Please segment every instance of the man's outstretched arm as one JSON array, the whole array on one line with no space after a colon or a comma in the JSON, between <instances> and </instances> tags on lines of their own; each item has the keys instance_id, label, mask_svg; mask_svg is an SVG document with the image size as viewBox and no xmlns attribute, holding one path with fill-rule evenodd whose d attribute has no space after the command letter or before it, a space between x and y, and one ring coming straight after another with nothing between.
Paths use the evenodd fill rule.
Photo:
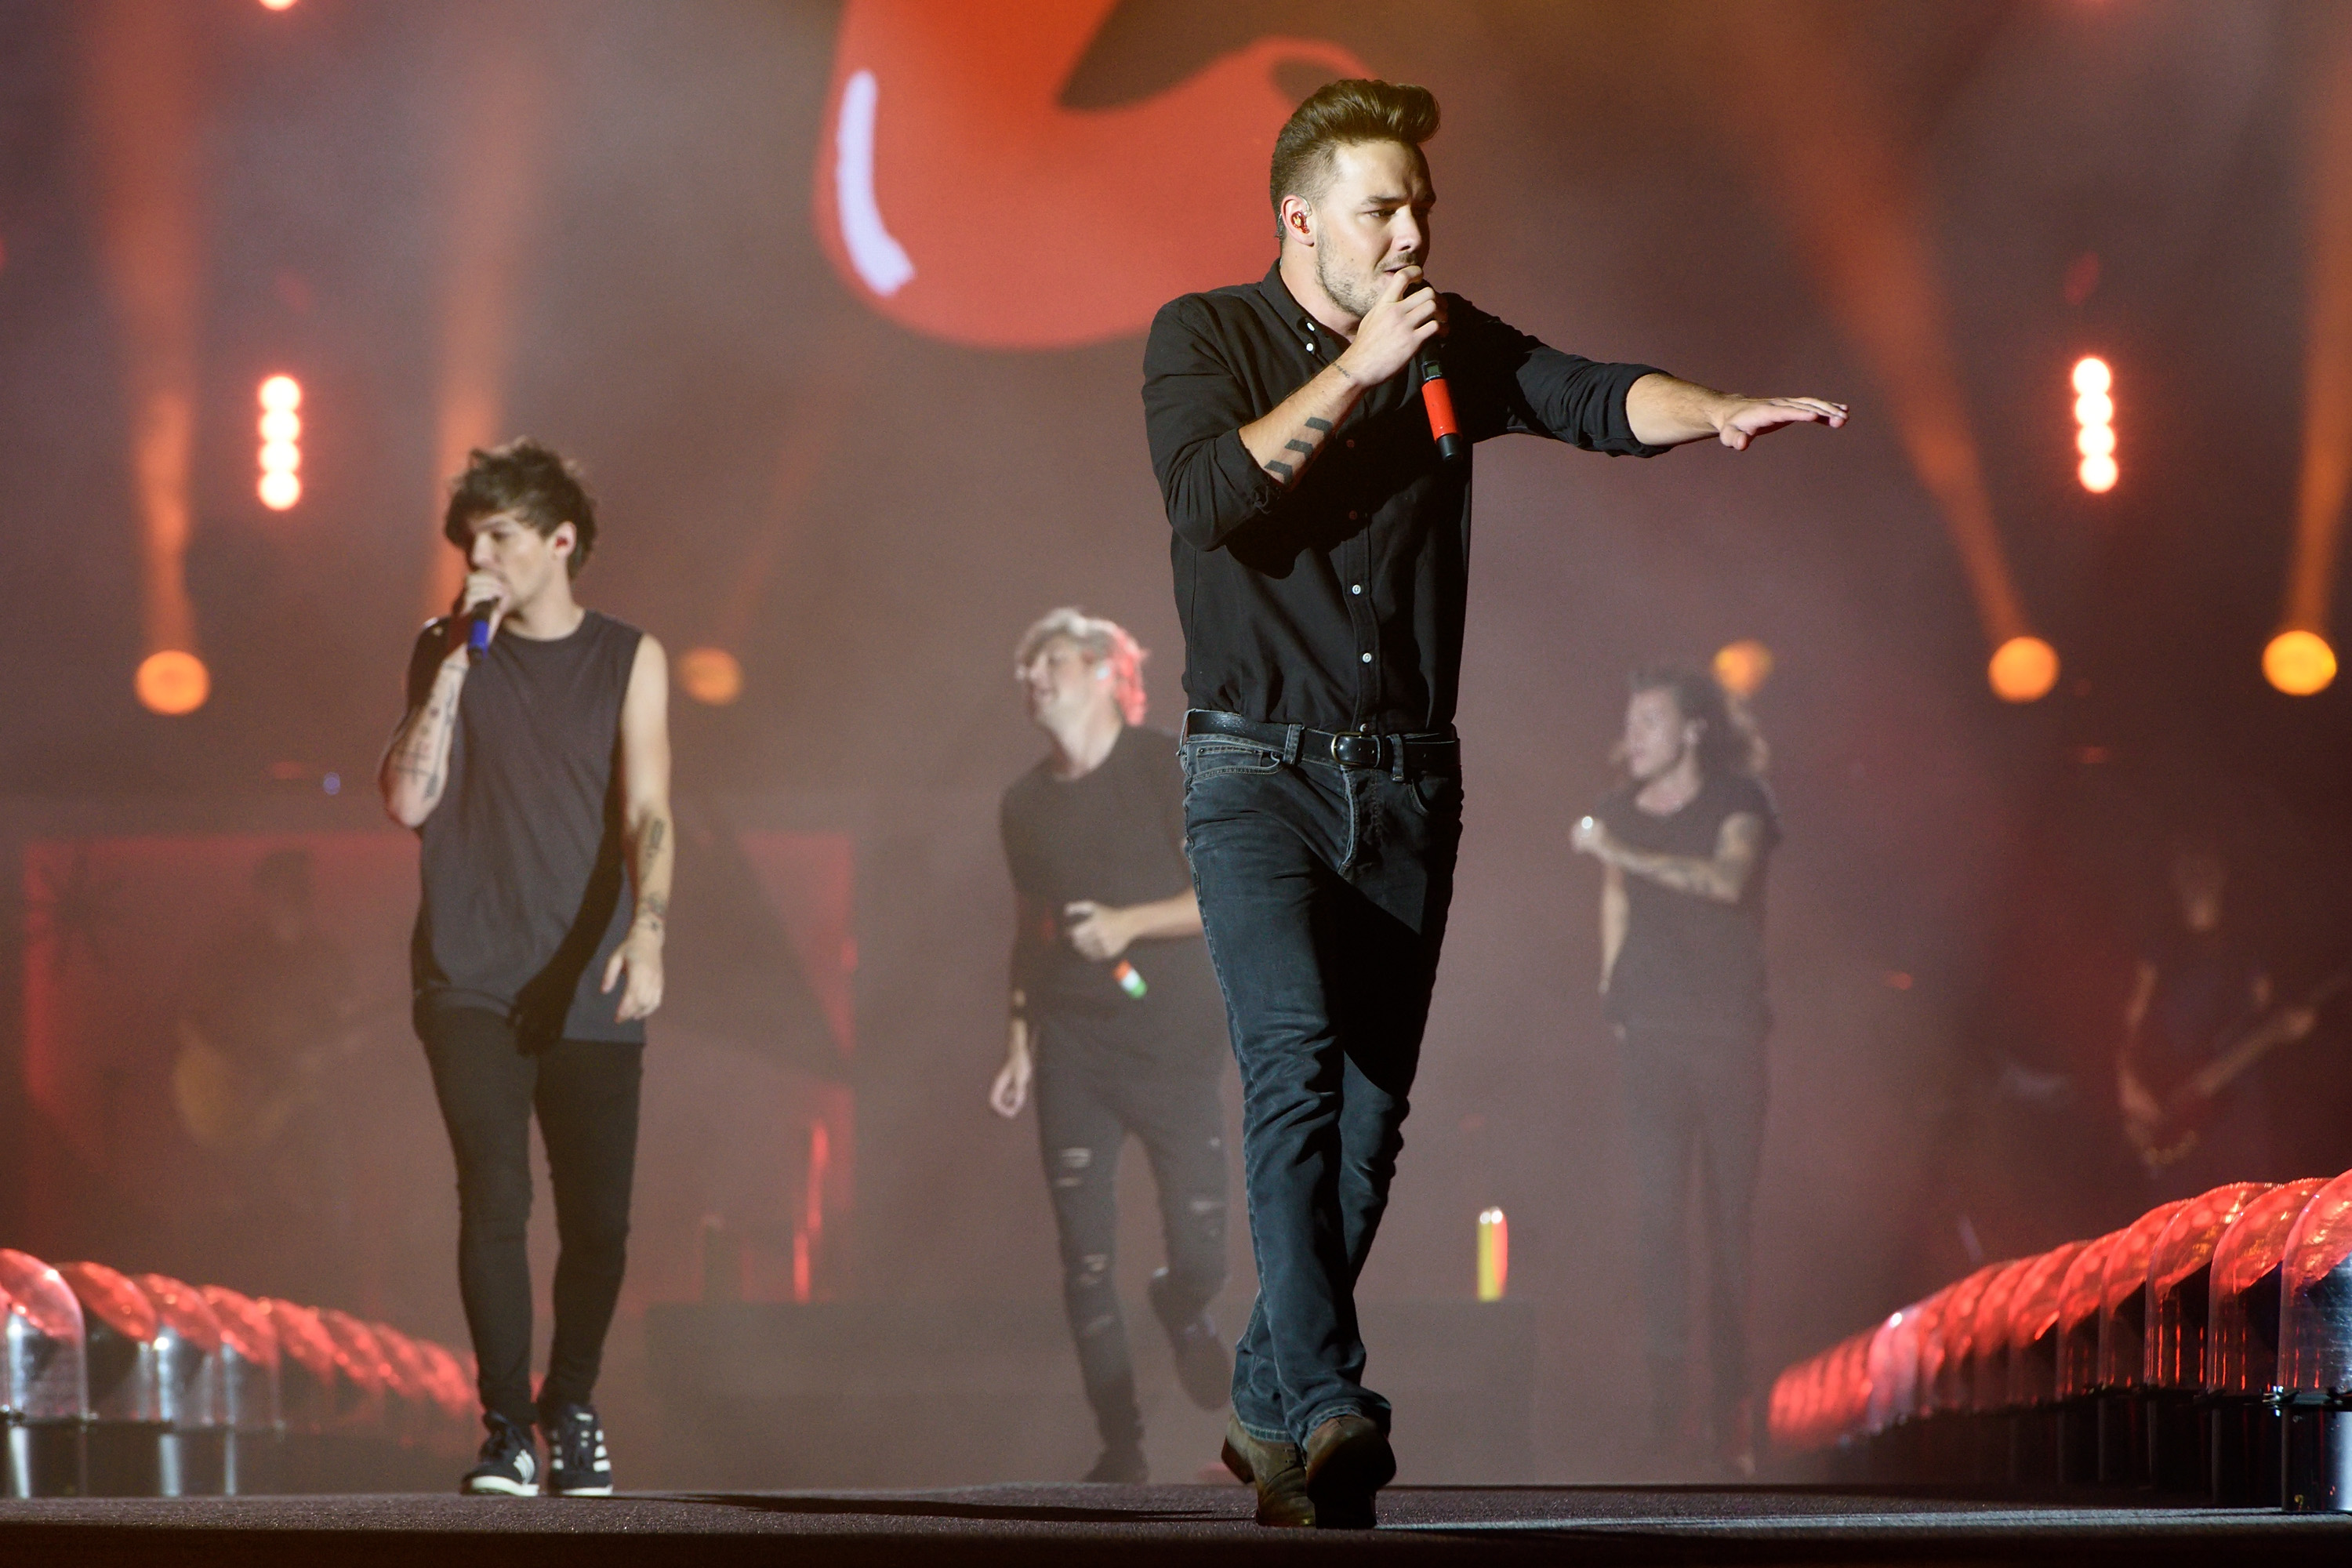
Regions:
<instances>
[{"instance_id":1,"label":"man's outstretched arm","mask_svg":"<svg viewBox=\"0 0 2352 1568\"><path fill-rule=\"evenodd\" d=\"M1625 416L1634 437L1645 445L1664 447L1688 443L1713 437L1735 450L1745 449L1755 438L1790 423L1819 423L1840 428L1848 417L1847 405L1812 397L1754 398L1722 393L1654 371L1635 381L1625 395Z\"/></svg>"}]
</instances>

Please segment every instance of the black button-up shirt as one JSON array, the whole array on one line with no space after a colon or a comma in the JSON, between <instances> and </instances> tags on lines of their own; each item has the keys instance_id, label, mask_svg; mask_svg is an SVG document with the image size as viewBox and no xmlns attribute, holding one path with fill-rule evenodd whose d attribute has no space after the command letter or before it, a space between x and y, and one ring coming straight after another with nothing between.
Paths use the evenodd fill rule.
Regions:
<instances>
[{"instance_id":1,"label":"black button-up shirt","mask_svg":"<svg viewBox=\"0 0 2352 1568\"><path fill-rule=\"evenodd\" d=\"M1456 712L1471 520L1471 460L1440 464L1416 385L1402 373L1364 395L1287 491L1247 453L1238 432L1275 408L1348 346L1293 300L1276 267L1261 282L1183 296L1157 313L1145 351L1143 395L1150 448L1170 520L1177 605L1186 640L1185 689L1191 705L1323 730L1426 734L1448 730ZM1461 428L1473 442L1513 431L1543 435L1615 456L1667 450L1636 441L1626 420L1625 393L1651 366L1597 363L1555 350L1449 294L1445 371Z\"/></svg>"}]
</instances>

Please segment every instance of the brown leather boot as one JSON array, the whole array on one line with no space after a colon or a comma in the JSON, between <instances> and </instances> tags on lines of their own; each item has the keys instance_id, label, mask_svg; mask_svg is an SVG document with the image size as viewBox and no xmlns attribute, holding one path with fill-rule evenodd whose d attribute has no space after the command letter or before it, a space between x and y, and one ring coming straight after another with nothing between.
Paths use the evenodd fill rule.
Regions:
<instances>
[{"instance_id":1,"label":"brown leather boot","mask_svg":"<svg viewBox=\"0 0 2352 1568\"><path fill-rule=\"evenodd\" d=\"M1221 1454L1222 1460L1236 1479L1253 1486L1256 1494L1256 1523L1268 1527L1312 1528L1318 1521L1307 1493L1307 1475L1297 1447L1286 1442L1265 1442L1253 1436L1243 1428L1236 1417L1230 1417Z\"/></svg>"},{"instance_id":2,"label":"brown leather boot","mask_svg":"<svg viewBox=\"0 0 2352 1568\"><path fill-rule=\"evenodd\" d=\"M1310 1434L1303 1453L1306 1492L1312 1505L1314 1524L1321 1529L1370 1529L1375 1526L1374 1497L1378 1490L1394 1478L1396 1464L1388 1438L1375 1421L1360 1414L1348 1413L1327 1419Z\"/></svg>"}]
</instances>

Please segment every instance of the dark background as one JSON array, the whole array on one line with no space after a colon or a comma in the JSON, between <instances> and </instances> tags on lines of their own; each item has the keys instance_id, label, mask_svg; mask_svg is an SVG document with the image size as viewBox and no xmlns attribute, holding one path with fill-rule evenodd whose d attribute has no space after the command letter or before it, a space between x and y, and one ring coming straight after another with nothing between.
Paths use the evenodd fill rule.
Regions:
<instances>
[{"instance_id":1,"label":"dark background","mask_svg":"<svg viewBox=\"0 0 2352 1568\"><path fill-rule=\"evenodd\" d=\"M2257 666L2283 592L2300 453L2314 48L2338 6L2034 1L1851 5L1819 13L1888 113L1867 126L1823 121L1813 157L1868 136L1916 181L1997 518L2030 615L2066 662L2057 691L2029 708L1997 701L1959 563L1861 362L1833 324L1720 84L1771 6L1124 0L1067 87L1073 106L1143 99L1261 34L1323 37L1439 95L1437 276L1514 323L1591 356L1645 360L1717 386L1848 399L1851 426L1613 463L1525 440L1484 447L1464 702L1468 833L1456 911L1393 1211L1364 1289L1385 1298L1466 1296L1475 1213L1497 1203L1512 1215L1513 1289L1544 1304L1549 1463L1574 1476L1611 1474L1636 1342L1612 1047L1593 998L1595 875L1566 849L1567 825L1604 788L1627 667L1760 637L1778 663L1758 702L1789 837L1773 870L1774 1103L1758 1228L1760 1363L1772 1368L1948 1279L1969 1264L2127 1222L2151 1197L2122 1151L2106 1077L2133 952L2161 912L2163 846L2183 833L2221 841L2285 980L2333 968L2347 914L2343 695L2275 695ZM747 679L732 708L677 704L677 789L754 819L858 842L857 1189L832 1294L1046 1299L1056 1284L1031 1134L988 1115L1010 901L993 845L994 794L1040 752L1007 680L1013 639L1045 607L1072 602L1126 622L1150 648L1154 720L1174 722L1181 654L1137 396L1140 335L1061 353L981 353L921 339L871 313L825 261L809 218L837 8L819 4L306 0L282 16L240 0L195 0L205 253L191 591L214 696L195 715L165 720L138 707L140 525L128 479L122 343L101 273L80 5L29 0L0 12L0 785L18 823L368 826L367 790L437 542L434 406L453 166L487 38L515 39L549 88L549 156L520 278L505 422L583 460L607 523L582 596L684 647L727 639ZM2334 1028L2266 1069L2279 1114L2264 1177L2334 1173L2352 1158ZM254 383L290 366L305 382L305 500L281 516L252 499ZM2123 484L2103 498L2075 486L2067 368L2088 351L2115 363ZM1184 221L1111 193L1076 233L1115 268L1129 226ZM2038 1100L2003 1089L2011 1063L2065 1079ZM973 232L1016 275L1026 236ZM1148 1230L1130 1226L1125 1276L1157 1261ZM446 1170L419 1170L415 1202L446 1204ZM2097 283L2070 304L2064 278L2087 252ZM104 1237L37 1238L69 1256Z\"/></svg>"}]
</instances>

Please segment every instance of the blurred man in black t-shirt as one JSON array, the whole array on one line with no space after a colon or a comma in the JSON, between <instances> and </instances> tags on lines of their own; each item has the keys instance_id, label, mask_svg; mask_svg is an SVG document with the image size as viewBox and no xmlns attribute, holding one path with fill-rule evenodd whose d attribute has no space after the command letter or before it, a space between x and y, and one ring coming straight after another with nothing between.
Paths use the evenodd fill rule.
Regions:
<instances>
[{"instance_id":1,"label":"blurred man in black t-shirt","mask_svg":"<svg viewBox=\"0 0 2352 1568\"><path fill-rule=\"evenodd\" d=\"M1030 627L1016 650L1016 670L1034 721L1052 738L1053 750L1004 793L1000 814L1004 847L1017 897L1008 1055L991 1089L990 1105L1007 1119L1017 1115L1035 1084L1041 1149L1057 1225L1066 1309L1105 1450L1086 1479L1137 1482L1147 1479L1133 1374L1112 1268L1117 1234L1116 1170L1128 1132L1143 1141L1159 1192L1169 1265L1153 1276L1149 1291L1188 1395L1204 1409L1221 1408L1230 1389L1230 1360L1205 1310L1223 1282L1227 1173L1219 1080L1224 1054L1220 1006L1183 847L1182 784L1173 735L1143 727L1142 649L1115 623L1060 608Z\"/></svg>"},{"instance_id":2,"label":"blurred man in black t-shirt","mask_svg":"<svg viewBox=\"0 0 2352 1568\"><path fill-rule=\"evenodd\" d=\"M1652 1436L1664 1455L1684 1443L1686 1398L1688 1184L1696 1159L1709 1279L1707 1321L1713 1442L1720 1463L1743 1475L1753 1471L1746 1327L1748 1226L1765 1121L1769 1025L1762 940L1766 863L1780 835L1773 801L1759 780L1763 746L1713 679L1693 669L1666 667L1633 677L1621 751L1629 779L1574 828L1574 847L1603 862L1601 993L1622 1044L1630 1141L1635 1163L1645 1347L1654 1395Z\"/></svg>"}]
</instances>

